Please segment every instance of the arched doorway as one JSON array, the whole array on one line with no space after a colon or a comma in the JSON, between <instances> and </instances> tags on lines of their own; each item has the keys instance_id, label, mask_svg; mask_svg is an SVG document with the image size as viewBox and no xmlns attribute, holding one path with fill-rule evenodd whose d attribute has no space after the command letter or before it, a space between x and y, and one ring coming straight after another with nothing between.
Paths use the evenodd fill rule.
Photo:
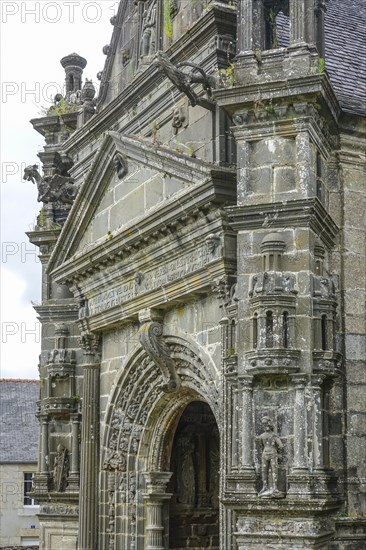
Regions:
<instances>
[{"instance_id":1,"label":"arched doorway","mask_svg":"<svg viewBox=\"0 0 366 550\"><path fill-rule=\"evenodd\" d=\"M173 474L167 491L173 495L170 502L169 527L169 549L173 550L209 548L213 550L219 548L219 478L220 452L219 433L215 418L209 406L205 402L193 401L185 408L176 428L171 454L170 469Z\"/></svg>"}]
</instances>

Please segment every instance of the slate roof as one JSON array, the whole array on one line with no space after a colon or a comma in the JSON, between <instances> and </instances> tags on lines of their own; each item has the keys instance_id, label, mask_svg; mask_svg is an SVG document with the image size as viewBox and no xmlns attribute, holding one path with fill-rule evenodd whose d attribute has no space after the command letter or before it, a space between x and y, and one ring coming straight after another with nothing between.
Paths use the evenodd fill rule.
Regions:
<instances>
[{"instance_id":1,"label":"slate roof","mask_svg":"<svg viewBox=\"0 0 366 550\"><path fill-rule=\"evenodd\" d=\"M39 381L35 380L20 380L2 379L0 382L0 463L27 462L37 462L38 456L38 442L39 424L35 416L36 408L36 402L39 398Z\"/></svg>"},{"instance_id":2,"label":"slate roof","mask_svg":"<svg viewBox=\"0 0 366 550\"><path fill-rule=\"evenodd\" d=\"M330 79L339 102L343 110L360 114L366 114L366 4L365 0L329 0L325 20L325 67ZM276 19L277 27L277 34L280 47L287 47L289 43L289 17L285 16L280 12Z\"/></svg>"},{"instance_id":3,"label":"slate roof","mask_svg":"<svg viewBox=\"0 0 366 550\"><path fill-rule=\"evenodd\" d=\"M325 57L326 61L325 66L335 90L338 100L344 110L360 114L366 114L366 5L365 0L329 0L325 21L325 40L326 48Z\"/></svg>"}]
</instances>

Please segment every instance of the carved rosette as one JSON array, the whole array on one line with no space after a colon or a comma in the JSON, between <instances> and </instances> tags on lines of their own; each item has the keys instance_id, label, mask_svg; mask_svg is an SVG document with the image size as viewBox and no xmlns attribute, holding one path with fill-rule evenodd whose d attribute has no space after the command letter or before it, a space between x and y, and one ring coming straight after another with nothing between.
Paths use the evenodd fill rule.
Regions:
<instances>
[{"instance_id":1,"label":"carved rosette","mask_svg":"<svg viewBox=\"0 0 366 550\"><path fill-rule=\"evenodd\" d=\"M140 344L157 367L159 367L165 382L162 388L165 392L177 392L182 384L177 373L175 364L170 355L168 346L165 343L163 337L163 325L157 322L153 321L142 325L139 335Z\"/></svg>"}]
</instances>

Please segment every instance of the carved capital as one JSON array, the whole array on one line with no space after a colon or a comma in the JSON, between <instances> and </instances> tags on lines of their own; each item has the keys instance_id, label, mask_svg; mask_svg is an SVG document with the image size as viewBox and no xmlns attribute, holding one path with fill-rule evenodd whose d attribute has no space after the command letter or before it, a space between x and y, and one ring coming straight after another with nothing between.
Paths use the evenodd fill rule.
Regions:
<instances>
[{"instance_id":1,"label":"carved capital","mask_svg":"<svg viewBox=\"0 0 366 550\"><path fill-rule=\"evenodd\" d=\"M100 335L87 331L82 331L79 342L81 347L84 351L84 355L92 357L92 363L100 363L100 353L101 339Z\"/></svg>"},{"instance_id":2,"label":"carved capital","mask_svg":"<svg viewBox=\"0 0 366 550\"><path fill-rule=\"evenodd\" d=\"M291 380L296 390L304 390L308 383L309 379L309 377L305 374L301 373L291 374Z\"/></svg>"},{"instance_id":3,"label":"carved capital","mask_svg":"<svg viewBox=\"0 0 366 550\"><path fill-rule=\"evenodd\" d=\"M236 305L238 301L236 294L237 284L232 282L229 277L224 277L219 280L215 280L211 281L211 286L212 292L217 294L218 297L222 303L219 307L223 307L225 311L230 306Z\"/></svg>"},{"instance_id":4,"label":"carved capital","mask_svg":"<svg viewBox=\"0 0 366 550\"><path fill-rule=\"evenodd\" d=\"M170 355L169 349L163 338L163 327L161 323L155 321L151 321L143 324L140 329L139 334L139 342L150 358L161 371L164 381L163 390L167 392L175 392L179 390L181 382L177 373L175 364Z\"/></svg>"}]
</instances>

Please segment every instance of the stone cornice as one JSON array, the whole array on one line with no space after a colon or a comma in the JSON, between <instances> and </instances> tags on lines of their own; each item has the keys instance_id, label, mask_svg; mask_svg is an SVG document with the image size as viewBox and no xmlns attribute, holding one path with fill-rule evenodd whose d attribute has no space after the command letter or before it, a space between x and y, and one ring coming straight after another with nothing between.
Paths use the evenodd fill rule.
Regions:
<instances>
[{"instance_id":1,"label":"stone cornice","mask_svg":"<svg viewBox=\"0 0 366 550\"><path fill-rule=\"evenodd\" d=\"M330 82L329 77L325 74L317 74L312 76L307 75L302 78L289 78L285 80L276 80L260 81L246 85L234 86L231 88L223 88L213 91L213 95L219 105L232 114L247 104L255 104L259 100L263 101L272 99L273 100L284 98L292 99L293 97L300 96L304 99L304 96L317 96L321 94L329 108L336 122L341 114L341 109Z\"/></svg>"},{"instance_id":2,"label":"stone cornice","mask_svg":"<svg viewBox=\"0 0 366 550\"><path fill-rule=\"evenodd\" d=\"M287 137L296 135L304 131L308 132L312 140L327 159L336 146L336 141L334 136L325 128L320 126L319 121L320 117L299 115L295 116L291 116L275 119L269 115L266 120L244 123L242 125L232 127L232 132L236 138L249 142L267 138L275 135L279 137Z\"/></svg>"},{"instance_id":3,"label":"stone cornice","mask_svg":"<svg viewBox=\"0 0 366 550\"><path fill-rule=\"evenodd\" d=\"M67 299L63 299L61 304L60 301L56 301L53 303L49 301L40 305L35 305L34 308L42 322L55 322L56 319L57 322L68 321L73 321L78 318L78 313L79 307L74 298Z\"/></svg>"},{"instance_id":4,"label":"stone cornice","mask_svg":"<svg viewBox=\"0 0 366 550\"><path fill-rule=\"evenodd\" d=\"M280 229L286 227L302 227L306 226L310 227L321 240L330 248L334 246L339 229L320 201L316 198L311 198L282 202L277 202L264 204L250 205L230 206L225 209L228 215L231 227L236 230L252 230L269 228L268 230Z\"/></svg>"},{"instance_id":5,"label":"stone cornice","mask_svg":"<svg viewBox=\"0 0 366 550\"><path fill-rule=\"evenodd\" d=\"M31 243L37 246L40 246L46 244L51 244L57 241L60 234L60 229L41 229L27 232L26 233L27 237L28 236Z\"/></svg>"},{"instance_id":6,"label":"stone cornice","mask_svg":"<svg viewBox=\"0 0 366 550\"><path fill-rule=\"evenodd\" d=\"M154 216L154 220L150 220L151 228L145 231L127 229L112 239L102 243L97 246L91 244L90 249L84 251L81 255L66 262L53 272L53 280L80 287L87 280L92 281L93 275L97 277L96 285L100 286L100 277L101 271L111 279L119 278L113 274L113 270L118 270L120 276L125 277L128 273L132 276L135 272L146 269L152 261L153 255L153 266L167 257L172 258L178 250L188 252L195 249L197 239L201 240L210 234L221 235L225 228L225 235L231 235L225 213L210 203L197 207L193 198L192 204L182 211L180 205L174 205L178 208L172 212L169 211L166 220L163 212L159 210L160 216ZM179 239L176 237L179 230Z\"/></svg>"}]
</instances>

